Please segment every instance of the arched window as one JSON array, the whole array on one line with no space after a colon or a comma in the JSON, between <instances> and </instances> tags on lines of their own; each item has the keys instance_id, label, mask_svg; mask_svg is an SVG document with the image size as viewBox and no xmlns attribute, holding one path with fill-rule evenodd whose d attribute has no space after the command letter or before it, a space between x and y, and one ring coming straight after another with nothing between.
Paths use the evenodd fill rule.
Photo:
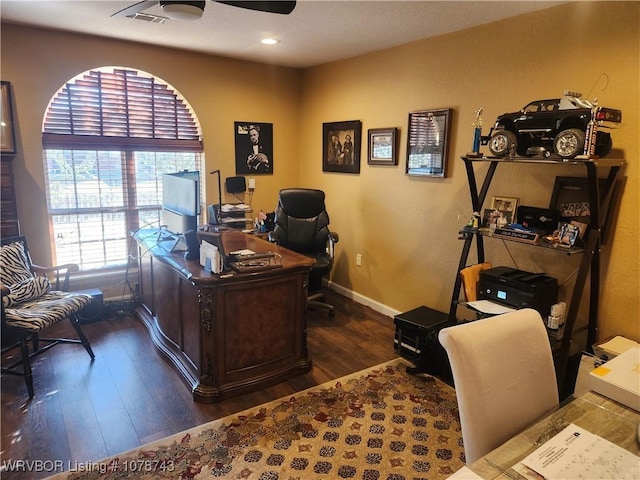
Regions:
<instances>
[{"instance_id":1,"label":"arched window","mask_svg":"<svg viewBox=\"0 0 640 480\"><path fill-rule=\"evenodd\" d=\"M44 166L50 230L56 263L78 263L84 271L125 266L128 260L128 233L146 227L158 227L161 215L162 193L162 174L186 170L201 170L203 148L199 124L188 104L172 87L156 77L143 72L124 68L106 67L85 72L70 80L53 97L47 109L43 125Z\"/></svg>"}]
</instances>

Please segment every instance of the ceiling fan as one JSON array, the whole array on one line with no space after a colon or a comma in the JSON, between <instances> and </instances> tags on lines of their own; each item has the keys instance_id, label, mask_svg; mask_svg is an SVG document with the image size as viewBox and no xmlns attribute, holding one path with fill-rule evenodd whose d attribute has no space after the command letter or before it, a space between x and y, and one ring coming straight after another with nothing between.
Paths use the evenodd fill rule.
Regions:
<instances>
[{"instance_id":1,"label":"ceiling fan","mask_svg":"<svg viewBox=\"0 0 640 480\"><path fill-rule=\"evenodd\" d=\"M154 5L159 4L163 11L169 18L181 20L194 20L200 18L204 12L206 1L168 0L143 0L121 10L111 15L113 17L131 17ZM286 15L292 12L296 5L296 1L238 0L240 1L214 0L215 2L251 10L269 13L273 13Z\"/></svg>"}]
</instances>

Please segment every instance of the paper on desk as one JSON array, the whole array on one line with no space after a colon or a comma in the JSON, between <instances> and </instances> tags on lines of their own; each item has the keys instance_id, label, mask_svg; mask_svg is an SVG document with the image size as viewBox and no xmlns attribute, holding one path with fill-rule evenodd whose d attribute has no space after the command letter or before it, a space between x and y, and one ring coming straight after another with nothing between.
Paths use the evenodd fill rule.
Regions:
<instances>
[{"instance_id":1,"label":"paper on desk","mask_svg":"<svg viewBox=\"0 0 640 480\"><path fill-rule=\"evenodd\" d=\"M639 478L639 460L637 456L617 445L574 424L571 424L520 462L548 480L563 479L605 479L618 480Z\"/></svg>"},{"instance_id":2,"label":"paper on desk","mask_svg":"<svg viewBox=\"0 0 640 480\"><path fill-rule=\"evenodd\" d=\"M222 212L236 211L240 211L249 210L250 208L249 206L243 203L240 203L236 204L223 204L221 208Z\"/></svg>"},{"instance_id":3,"label":"paper on desk","mask_svg":"<svg viewBox=\"0 0 640 480\"><path fill-rule=\"evenodd\" d=\"M200 248L200 263L205 269L217 274L222 272L223 266L222 258L217 247L209 242L202 240Z\"/></svg>"},{"instance_id":4,"label":"paper on desk","mask_svg":"<svg viewBox=\"0 0 640 480\"><path fill-rule=\"evenodd\" d=\"M228 254L233 255L240 256L243 255L250 255L255 254L255 252L249 249L243 249L239 250L233 251Z\"/></svg>"},{"instance_id":5,"label":"paper on desk","mask_svg":"<svg viewBox=\"0 0 640 480\"><path fill-rule=\"evenodd\" d=\"M492 314L500 314L515 311L515 309L493 302L489 300L479 300L477 301L467 302L466 305L479 311L483 313Z\"/></svg>"}]
</instances>

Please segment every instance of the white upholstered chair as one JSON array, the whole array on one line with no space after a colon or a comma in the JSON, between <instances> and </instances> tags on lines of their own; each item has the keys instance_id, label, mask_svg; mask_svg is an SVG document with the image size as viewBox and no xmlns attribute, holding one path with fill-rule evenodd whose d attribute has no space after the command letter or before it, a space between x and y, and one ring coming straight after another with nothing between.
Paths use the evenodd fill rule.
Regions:
<instances>
[{"instance_id":1,"label":"white upholstered chair","mask_svg":"<svg viewBox=\"0 0 640 480\"><path fill-rule=\"evenodd\" d=\"M466 462L470 464L503 443L537 419L558 406L559 400L554 366L550 344L544 323L538 312L532 309L524 309L447 328L440 331L439 340L447 352L452 370L460 415Z\"/></svg>"}]
</instances>

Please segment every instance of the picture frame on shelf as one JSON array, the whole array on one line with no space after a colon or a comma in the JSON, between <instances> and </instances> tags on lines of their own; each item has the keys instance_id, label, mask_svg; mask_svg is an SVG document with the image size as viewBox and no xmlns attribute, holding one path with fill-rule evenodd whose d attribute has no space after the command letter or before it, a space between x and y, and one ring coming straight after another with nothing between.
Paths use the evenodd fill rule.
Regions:
<instances>
[{"instance_id":1,"label":"picture frame on shelf","mask_svg":"<svg viewBox=\"0 0 640 480\"><path fill-rule=\"evenodd\" d=\"M489 208L483 210L483 214L481 227L488 228L491 230L497 228L499 220L501 220L501 211L496 210ZM504 218L503 214L502 218Z\"/></svg>"},{"instance_id":2,"label":"picture frame on shelf","mask_svg":"<svg viewBox=\"0 0 640 480\"><path fill-rule=\"evenodd\" d=\"M590 214L589 187L587 177L568 177L560 176L555 179L554 185L550 202L550 207L558 211L563 219L568 220L576 220L589 224ZM599 179L599 188L604 187L604 179Z\"/></svg>"},{"instance_id":3,"label":"picture frame on shelf","mask_svg":"<svg viewBox=\"0 0 640 480\"><path fill-rule=\"evenodd\" d=\"M13 118L12 92L10 82L0 80L0 153L5 154L16 154L15 130Z\"/></svg>"},{"instance_id":4,"label":"picture frame on shelf","mask_svg":"<svg viewBox=\"0 0 640 480\"><path fill-rule=\"evenodd\" d=\"M591 211L589 196L589 185L587 177L579 177L557 176L555 180L549 207L559 211L561 219L565 222L580 226L580 238L584 237L589 228ZM618 179L612 186L613 190L609 207L607 212L600 212L601 218L607 218L615 211L619 198L623 179ZM607 244L612 218L606 224L601 230L601 245ZM597 182L601 200L605 194L606 179L600 178Z\"/></svg>"},{"instance_id":5,"label":"picture frame on shelf","mask_svg":"<svg viewBox=\"0 0 640 480\"><path fill-rule=\"evenodd\" d=\"M397 150L397 136L398 128L393 128L380 128L368 130L368 155L367 160L370 165L398 165Z\"/></svg>"},{"instance_id":6,"label":"picture frame on shelf","mask_svg":"<svg viewBox=\"0 0 640 480\"><path fill-rule=\"evenodd\" d=\"M324 172L360 173L360 153L361 145L362 123L356 119L350 121L323 123L323 155L322 166Z\"/></svg>"},{"instance_id":7,"label":"picture frame on shelf","mask_svg":"<svg viewBox=\"0 0 640 480\"><path fill-rule=\"evenodd\" d=\"M410 176L421 176L445 178L447 174L448 145L450 134L452 109L439 109L409 112L408 122L406 174Z\"/></svg>"},{"instance_id":8,"label":"picture frame on shelf","mask_svg":"<svg viewBox=\"0 0 640 480\"><path fill-rule=\"evenodd\" d=\"M494 196L491 203L490 210L500 212L500 215L504 217L508 225L514 223L517 210L518 198L510 197Z\"/></svg>"},{"instance_id":9,"label":"picture frame on shelf","mask_svg":"<svg viewBox=\"0 0 640 480\"><path fill-rule=\"evenodd\" d=\"M559 232L560 243L566 246L571 247L575 245L580 233L579 227L571 223L565 223L563 222L560 227L560 234Z\"/></svg>"}]
</instances>

